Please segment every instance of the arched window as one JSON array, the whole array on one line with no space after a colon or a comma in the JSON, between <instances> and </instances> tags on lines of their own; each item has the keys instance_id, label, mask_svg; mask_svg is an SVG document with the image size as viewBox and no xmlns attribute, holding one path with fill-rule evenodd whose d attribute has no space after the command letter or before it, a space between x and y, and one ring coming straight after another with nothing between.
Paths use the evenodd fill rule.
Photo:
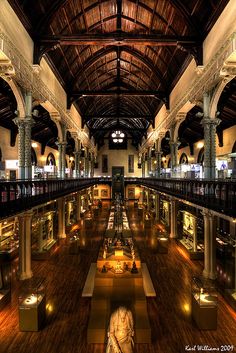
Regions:
<instances>
[{"instance_id":1,"label":"arched window","mask_svg":"<svg viewBox=\"0 0 236 353\"><path fill-rule=\"evenodd\" d=\"M180 157L179 164L188 164L188 158L186 154L184 153L182 153Z\"/></svg>"},{"instance_id":2,"label":"arched window","mask_svg":"<svg viewBox=\"0 0 236 353\"><path fill-rule=\"evenodd\" d=\"M37 157L35 151L33 147L31 147L31 161L32 165L36 166L37 164Z\"/></svg>"},{"instance_id":3,"label":"arched window","mask_svg":"<svg viewBox=\"0 0 236 353\"><path fill-rule=\"evenodd\" d=\"M49 153L46 160L46 165L51 165L56 166L56 163L55 158L53 154L54 153Z\"/></svg>"},{"instance_id":4,"label":"arched window","mask_svg":"<svg viewBox=\"0 0 236 353\"><path fill-rule=\"evenodd\" d=\"M197 163L203 165L204 161L204 147L202 147L199 152L198 154Z\"/></svg>"},{"instance_id":5,"label":"arched window","mask_svg":"<svg viewBox=\"0 0 236 353\"><path fill-rule=\"evenodd\" d=\"M232 153L236 153L236 141L235 141L232 149Z\"/></svg>"}]
</instances>

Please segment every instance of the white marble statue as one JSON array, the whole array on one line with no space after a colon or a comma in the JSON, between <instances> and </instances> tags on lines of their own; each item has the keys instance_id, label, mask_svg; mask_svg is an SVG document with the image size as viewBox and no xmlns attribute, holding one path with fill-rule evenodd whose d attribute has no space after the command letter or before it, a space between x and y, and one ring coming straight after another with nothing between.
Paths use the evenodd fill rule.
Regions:
<instances>
[{"instance_id":1,"label":"white marble statue","mask_svg":"<svg viewBox=\"0 0 236 353\"><path fill-rule=\"evenodd\" d=\"M106 351L106 353L133 353L134 341L133 342L134 331L133 318L132 314L130 310L124 307L120 307L111 315L110 322L108 333L108 341Z\"/></svg>"}]
</instances>

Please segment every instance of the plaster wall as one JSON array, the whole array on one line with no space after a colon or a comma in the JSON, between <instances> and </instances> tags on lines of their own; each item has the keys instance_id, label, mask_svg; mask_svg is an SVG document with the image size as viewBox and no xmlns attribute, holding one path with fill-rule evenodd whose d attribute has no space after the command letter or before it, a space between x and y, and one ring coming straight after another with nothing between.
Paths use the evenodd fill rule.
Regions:
<instances>
[{"instance_id":1,"label":"plaster wall","mask_svg":"<svg viewBox=\"0 0 236 353\"><path fill-rule=\"evenodd\" d=\"M141 177L141 169L138 169L138 153L136 149L131 144L129 140L128 141L128 146L127 150L109 150L108 145L108 140L106 140L105 145L98 151L98 155L97 159L98 163L98 168L94 169L95 175L96 176L108 176L108 175L112 176L112 166L124 166L124 175L128 177L131 176ZM128 173L128 155L134 155L134 173ZM107 155L108 157L108 173L102 173L102 155Z\"/></svg>"},{"instance_id":2,"label":"plaster wall","mask_svg":"<svg viewBox=\"0 0 236 353\"><path fill-rule=\"evenodd\" d=\"M76 109L74 105L72 105L70 111L71 115L73 119L80 128L81 128L82 124L82 120L80 115Z\"/></svg>"},{"instance_id":3,"label":"plaster wall","mask_svg":"<svg viewBox=\"0 0 236 353\"><path fill-rule=\"evenodd\" d=\"M235 15L236 11L236 0L231 0L225 8L217 21L203 43L203 64L205 65L209 63L209 62L226 41L230 35L236 31L236 19ZM170 107L172 110L178 101L192 84L193 81L196 77L196 63L193 59L187 68L175 86L170 95Z\"/></svg>"},{"instance_id":4,"label":"plaster wall","mask_svg":"<svg viewBox=\"0 0 236 353\"><path fill-rule=\"evenodd\" d=\"M203 44L204 61L204 65L209 62L219 48L223 45L225 41L232 33L236 31L236 0L230 0L228 4L218 19L210 32L205 40Z\"/></svg>"},{"instance_id":5,"label":"plaster wall","mask_svg":"<svg viewBox=\"0 0 236 353\"><path fill-rule=\"evenodd\" d=\"M20 52L28 62L31 65L33 61L33 42L25 29L9 4L7 0L0 0L0 27L7 35L11 40Z\"/></svg>"},{"instance_id":6,"label":"plaster wall","mask_svg":"<svg viewBox=\"0 0 236 353\"><path fill-rule=\"evenodd\" d=\"M40 77L45 84L50 90L60 103L63 108L66 109L66 94L60 83L55 76L44 58L42 58L40 64L41 69L40 73Z\"/></svg>"}]
</instances>

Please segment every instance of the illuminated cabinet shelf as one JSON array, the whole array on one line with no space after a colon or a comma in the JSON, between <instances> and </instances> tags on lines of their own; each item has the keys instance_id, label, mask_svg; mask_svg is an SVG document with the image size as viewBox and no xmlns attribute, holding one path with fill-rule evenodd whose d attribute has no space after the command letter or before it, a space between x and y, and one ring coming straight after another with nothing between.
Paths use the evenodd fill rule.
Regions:
<instances>
[{"instance_id":1,"label":"illuminated cabinet shelf","mask_svg":"<svg viewBox=\"0 0 236 353\"><path fill-rule=\"evenodd\" d=\"M18 255L19 240L18 237L18 227L17 218L10 218L5 221L0 223L0 258L7 260L10 260Z\"/></svg>"}]
</instances>

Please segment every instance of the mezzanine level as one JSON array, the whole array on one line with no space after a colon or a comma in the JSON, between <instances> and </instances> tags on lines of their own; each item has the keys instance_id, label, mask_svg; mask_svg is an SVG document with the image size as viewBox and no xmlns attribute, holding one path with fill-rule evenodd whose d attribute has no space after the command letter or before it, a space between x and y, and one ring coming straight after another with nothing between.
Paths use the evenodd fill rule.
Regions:
<instances>
[{"instance_id":1,"label":"mezzanine level","mask_svg":"<svg viewBox=\"0 0 236 353\"><path fill-rule=\"evenodd\" d=\"M0 218L8 217L44 203L67 195L71 193L79 191L97 184L107 184L111 185L112 178L106 177L95 177L91 178L69 179L26 180L4 181L0 181ZM124 178L125 185L132 184L142 185L189 202L198 206L207 208L220 213L236 218L236 181L232 180L209 180L173 179L139 178Z\"/></svg>"}]
</instances>

